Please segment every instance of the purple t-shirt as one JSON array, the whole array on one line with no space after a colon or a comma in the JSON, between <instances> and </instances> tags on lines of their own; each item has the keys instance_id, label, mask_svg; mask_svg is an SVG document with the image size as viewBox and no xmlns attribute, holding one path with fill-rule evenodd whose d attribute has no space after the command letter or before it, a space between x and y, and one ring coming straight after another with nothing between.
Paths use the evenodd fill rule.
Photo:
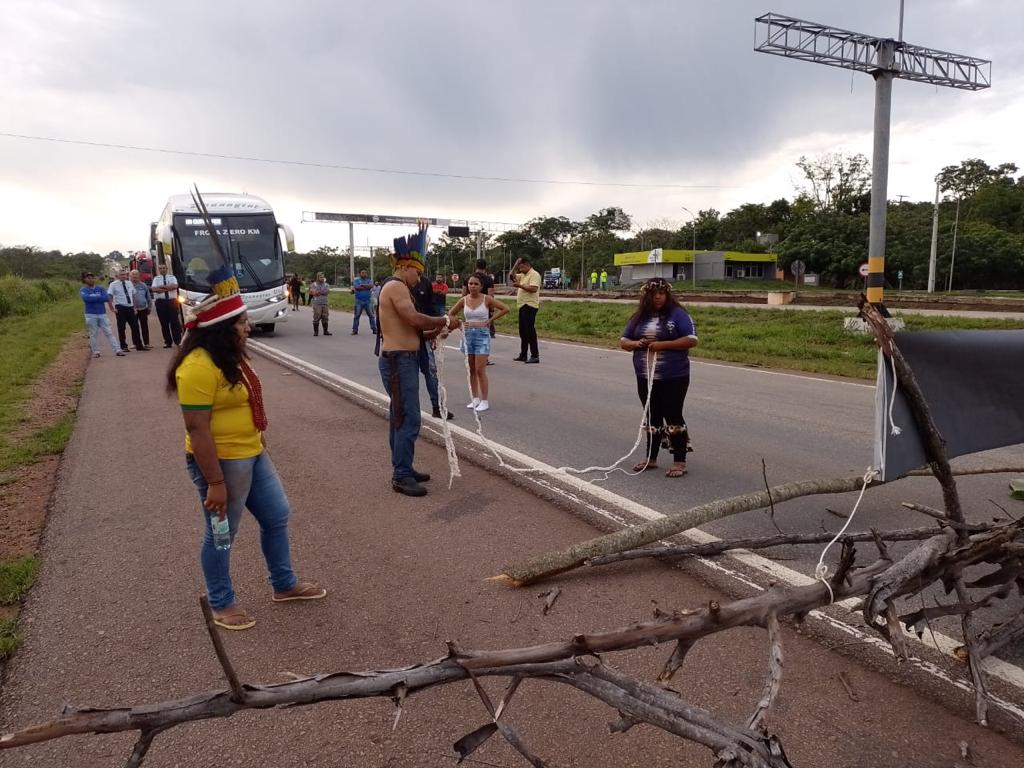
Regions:
<instances>
[{"instance_id":1,"label":"purple t-shirt","mask_svg":"<svg viewBox=\"0 0 1024 768\"><path fill-rule=\"evenodd\" d=\"M669 341L689 336L697 337L695 326L689 314L680 307L675 307L670 313L650 315L629 322L623 332L623 337L632 340L639 340L643 338L659 341ZM689 354L687 349L675 349L671 350L660 350L655 353L653 376L654 380L687 377L690 371ZM633 351L633 363L636 376L647 379L650 351L643 349Z\"/></svg>"}]
</instances>

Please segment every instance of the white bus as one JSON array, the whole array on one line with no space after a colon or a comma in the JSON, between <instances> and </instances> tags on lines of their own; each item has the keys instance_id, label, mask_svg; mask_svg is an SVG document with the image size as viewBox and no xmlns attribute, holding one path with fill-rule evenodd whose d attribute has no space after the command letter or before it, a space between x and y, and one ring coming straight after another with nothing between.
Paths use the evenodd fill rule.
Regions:
<instances>
[{"instance_id":1,"label":"white bus","mask_svg":"<svg viewBox=\"0 0 1024 768\"><path fill-rule=\"evenodd\" d=\"M245 194L208 193L202 196L225 253L229 254L251 324L267 333L272 333L277 322L286 322L288 304L281 233L288 253L294 251L294 235L288 226L277 222L270 204L260 198ZM207 275L220 261L205 223L189 194L170 196L159 221L150 229L155 262L167 264L178 281L181 301L187 306L196 304L210 293Z\"/></svg>"}]
</instances>

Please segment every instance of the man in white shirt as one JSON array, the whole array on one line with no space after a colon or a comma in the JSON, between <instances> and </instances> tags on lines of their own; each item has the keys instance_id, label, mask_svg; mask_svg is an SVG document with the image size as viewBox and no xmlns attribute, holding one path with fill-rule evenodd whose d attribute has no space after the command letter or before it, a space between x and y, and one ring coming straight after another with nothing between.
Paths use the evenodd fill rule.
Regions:
<instances>
[{"instance_id":1,"label":"man in white shirt","mask_svg":"<svg viewBox=\"0 0 1024 768\"><path fill-rule=\"evenodd\" d=\"M117 276L109 285L107 290L111 307L115 314L119 340L122 351L128 351L125 334L126 325L130 328L133 345L137 351L146 351L140 335L140 328L134 305L134 293L127 269L119 269Z\"/></svg>"},{"instance_id":2,"label":"man in white shirt","mask_svg":"<svg viewBox=\"0 0 1024 768\"><path fill-rule=\"evenodd\" d=\"M180 346L182 334L179 312L178 293L178 284L176 278L168 273L168 269L166 263L160 263L158 267L158 274L153 279L151 288L154 295L154 302L164 341L164 348L169 348L173 345Z\"/></svg>"}]
</instances>

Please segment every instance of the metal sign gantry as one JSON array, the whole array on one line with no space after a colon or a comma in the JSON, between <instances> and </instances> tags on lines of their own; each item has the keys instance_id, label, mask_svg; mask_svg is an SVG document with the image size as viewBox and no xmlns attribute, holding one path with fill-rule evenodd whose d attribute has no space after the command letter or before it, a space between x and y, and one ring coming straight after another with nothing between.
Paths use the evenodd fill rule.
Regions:
<instances>
[{"instance_id":1,"label":"metal sign gantry","mask_svg":"<svg viewBox=\"0 0 1024 768\"><path fill-rule=\"evenodd\" d=\"M355 258L354 223L394 225L415 225L424 220L431 226L459 226L468 227L472 225L477 236L477 257L480 258L481 244L481 232L495 232L499 233L518 228L522 225L504 222L492 222L423 217L416 217L376 214L319 212L304 211L302 215L302 223L349 223L350 255L350 281L355 279Z\"/></svg>"},{"instance_id":2,"label":"metal sign gantry","mask_svg":"<svg viewBox=\"0 0 1024 768\"><path fill-rule=\"evenodd\" d=\"M903 41L903 0L900 2L898 39L876 37L772 13L755 18L755 51L773 54L868 73L875 79L874 121L870 223L868 257L867 300L884 311L883 296L892 81L897 78L974 91L991 87L991 61L909 44Z\"/></svg>"}]
</instances>

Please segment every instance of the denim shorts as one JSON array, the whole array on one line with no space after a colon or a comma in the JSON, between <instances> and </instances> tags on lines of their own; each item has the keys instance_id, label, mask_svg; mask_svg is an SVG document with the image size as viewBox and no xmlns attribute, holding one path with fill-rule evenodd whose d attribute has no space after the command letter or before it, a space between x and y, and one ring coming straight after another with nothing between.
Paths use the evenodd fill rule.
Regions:
<instances>
[{"instance_id":1,"label":"denim shorts","mask_svg":"<svg viewBox=\"0 0 1024 768\"><path fill-rule=\"evenodd\" d=\"M464 330L464 338L463 351L468 355L489 355L491 351L491 341L489 333L489 328L468 328Z\"/></svg>"}]
</instances>

